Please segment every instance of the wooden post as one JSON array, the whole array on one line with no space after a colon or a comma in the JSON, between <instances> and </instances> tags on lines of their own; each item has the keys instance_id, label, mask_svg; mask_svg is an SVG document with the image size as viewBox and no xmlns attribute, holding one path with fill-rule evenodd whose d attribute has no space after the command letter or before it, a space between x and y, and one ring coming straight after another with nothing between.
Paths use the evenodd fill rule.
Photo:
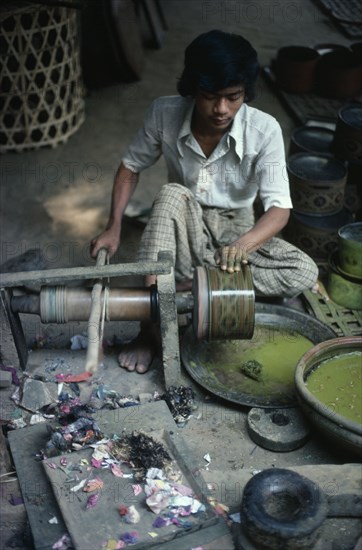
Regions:
<instances>
[{"instance_id":1,"label":"wooden post","mask_svg":"<svg viewBox=\"0 0 362 550\"><path fill-rule=\"evenodd\" d=\"M0 349L1 359L4 364L12 366L20 370L25 369L28 357L28 351L22 327L18 313L13 313L11 309L11 299L12 293L11 289L6 289L2 288L0 291Z\"/></svg>"},{"instance_id":2,"label":"wooden post","mask_svg":"<svg viewBox=\"0 0 362 550\"><path fill-rule=\"evenodd\" d=\"M93 374L97 371L99 363L100 352L102 344L99 333L100 328L101 306L101 297L103 284L101 278L94 284L91 297L91 310L88 322L88 344L86 360L85 371ZM96 265L101 266L105 265L106 259L108 254L106 249L102 249L98 252Z\"/></svg>"}]
</instances>

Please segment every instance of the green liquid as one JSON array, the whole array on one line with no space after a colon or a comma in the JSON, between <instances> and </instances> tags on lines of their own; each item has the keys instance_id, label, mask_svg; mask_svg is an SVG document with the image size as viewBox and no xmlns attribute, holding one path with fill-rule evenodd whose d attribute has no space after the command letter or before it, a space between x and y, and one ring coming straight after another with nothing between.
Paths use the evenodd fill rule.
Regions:
<instances>
[{"instance_id":1,"label":"green liquid","mask_svg":"<svg viewBox=\"0 0 362 550\"><path fill-rule=\"evenodd\" d=\"M264 383L270 381L287 383L293 385L295 368L298 361L306 351L315 345L309 340L300 334L295 332L274 330L269 327L263 327L259 326L256 330L256 333L251 341L251 346L243 352L241 359L243 363L252 360L258 361L262 366L262 371L261 378Z\"/></svg>"},{"instance_id":2,"label":"green liquid","mask_svg":"<svg viewBox=\"0 0 362 550\"><path fill-rule=\"evenodd\" d=\"M307 389L318 399L334 412L355 422L362 423L362 352L351 352L322 361L309 375L306 382Z\"/></svg>"},{"instance_id":3,"label":"green liquid","mask_svg":"<svg viewBox=\"0 0 362 550\"><path fill-rule=\"evenodd\" d=\"M294 399L294 375L296 364L306 351L314 346L313 342L296 332L265 325L257 325L255 329L253 338L249 340L230 340L222 342L212 342L205 345L199 344L198 348L200 361L207 372L205 376L211 384L214 378L216 387L255 396L262 396L266 404L275 400L287 404ZM244 365L250 361L257 361L262 367L258 379L245 375ZM196 356L195 368L199 368Z\"/></svg>"}]
</instances>

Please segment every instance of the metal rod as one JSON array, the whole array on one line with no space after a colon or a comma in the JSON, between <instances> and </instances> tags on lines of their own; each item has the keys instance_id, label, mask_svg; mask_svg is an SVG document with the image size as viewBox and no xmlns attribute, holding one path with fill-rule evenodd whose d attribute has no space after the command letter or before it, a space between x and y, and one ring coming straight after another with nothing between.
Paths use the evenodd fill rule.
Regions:
<instances>
[{"instance_id":1,"label":"metal rod","mask_svg":"<svg viewBox=\"0 0 362 550\"><path fill-rule=\"evenodd\" d=\"M41 289L40 294L28 294L13 296L11 300L11 308L14 313L33 314L40 315L42 323L64 323L72 321L85 321L89 319L91 308L91 290L83 287L66 287L62 286L52 287L48 286ZM118 288L110 289L108 300L108 321L135 321L154 320L158 317L157 311L153 311L151 296L152 291L157 292L157 289L136 287L130 288ZM176 293L176 302L178 313L187 313L193 310L194 299L191 293ZM100 302L103 308L103 295Z\"/></svg>"},{"instance_id":2,"label":"metal rod","mask_svg":"<svg viewBox=\"0 0 362 550\"><path fill-rule=\"evenodd\" d=\"M28 294L30 295L22 294L24 295L11 296L11 309L13 313L35 314L40 315L40 294Z\"/></svg>"}]
</instances>

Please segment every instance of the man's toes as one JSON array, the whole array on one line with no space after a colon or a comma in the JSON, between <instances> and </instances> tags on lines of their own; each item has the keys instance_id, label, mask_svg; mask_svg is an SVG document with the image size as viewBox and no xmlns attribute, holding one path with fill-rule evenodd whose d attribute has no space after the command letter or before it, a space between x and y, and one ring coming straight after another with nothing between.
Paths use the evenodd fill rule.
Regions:
<instances>
[{"instance_id":1,"label":"man's toes","mask_svg":"<svg viewBox=\"0 0 362 550\"><path fill-rule=\"evenodd\" d=\"M122 367L126 367L126 358L124 354L122 353L118 355L118 361L120 366Z\"/></svg>"},{"instance_id":2,"label":"man's toes","mask_svg":"<svg viewBox=\"0 0 362 550\"><path fill-rule=\"evenodd\" d=\"M120 366L130 371L134 371L135 370L135 366L134 362L131 361L131 359L128 354L123 354L121 353L118 357L118 359Z\"/></svg>"},{"instance_id":3,"label":"man's toes","mask_svg":"<svg viewBox=\"0 0 362 550\"><path fill-rule=\"evenodd\" d=\"M136 367L136 371L141 374L143 374L148 371L149 367L143 364L138 364Z\"/></svg>"},{"instance_id":4,"label":"man's toes","mask_svg":"<svg viewBox=\"0 0 362 550\"><path fill-rule=\"evenodd\" d=\"M129 372L133 372L135 369L135 365L131 363L127 365L126 368Z\"/></svg>"}]
</instances>

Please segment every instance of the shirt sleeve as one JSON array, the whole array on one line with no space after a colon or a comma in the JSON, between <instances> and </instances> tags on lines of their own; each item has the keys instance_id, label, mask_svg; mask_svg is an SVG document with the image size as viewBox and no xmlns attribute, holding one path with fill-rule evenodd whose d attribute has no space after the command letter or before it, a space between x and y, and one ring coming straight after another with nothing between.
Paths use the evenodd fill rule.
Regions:
<instances>
[{"instance_id":1,"label":"shirt sleeve","mask_svg":"<svg viewBox=\"0 0 362 550\"><path fill-rule=\"evenodd\" d=\"M144 119L143 126L139 129L122 158L122 163L133 172L138 173L151 166L158 160L162 152L161 129L161 118L156 99L151 105L147 111Z\"/></svg>"},{"instance_id":2,"label":"shirt sleeve","mask_svg":"<svg viewBox=\"0 0 362 550\"><path fill-rule=\"evenodd\" d=\"M262 151L258 157L256 166L258 177L260 198L266 211L274 206L282 208L292 208L292 203L290 195L288 175L287 174L283 138L280 126L275 119L274 119L265 141Z\"/></svg>"}]
</instances>

